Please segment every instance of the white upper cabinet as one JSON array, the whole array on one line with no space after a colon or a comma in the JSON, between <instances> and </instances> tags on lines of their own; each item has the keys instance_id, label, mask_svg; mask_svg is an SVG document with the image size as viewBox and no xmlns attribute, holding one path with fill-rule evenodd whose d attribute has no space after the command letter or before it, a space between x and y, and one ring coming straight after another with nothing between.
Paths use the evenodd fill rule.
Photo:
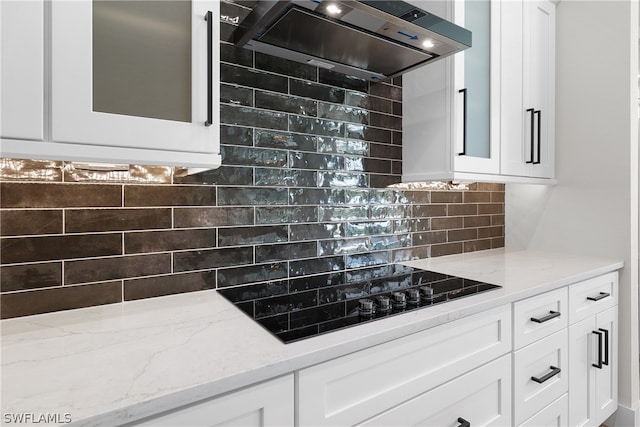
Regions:
<instances>
[{"instance_id":1,"label":"white upper cabinet","mask_svg":"<svg viewBox=\"0 0 640 427\"><path fill-rule=\"evenodd\" d=\"M410 72L403 76L403 182L437 179L483 180L488 181L553 183L554 174L555 14L554 3L544 0L527 1L519 0L454 0L439 2L412 1L429 12L451 19L472 31L472 47L451 57Z\"/></svg>"},{"instance_id":2,"label":"white upper cabinet","mask_svg":"<svg viewBox=\"0 0 640 427\"><path fill-rule=\"evenodd\" d=\"M211 168L219 167L219 1L160 1L53 0L49 2L35 1L3 1L0 10L2 22L2 138L1 155L5 157L59 159L98 162L155 164ZM26 27L4 24L24 20Z\"/></svg>"},{"instance_id":3,"label":"white upper cabinet","mask_svg":"<svg viewBox=\"0 0 640 427\"><path fill-rule=\"evenodd\" d=\"M502 114L502 148L501 173L508 175L527 176L539 178L554 178L555 174L554 146L555 122L555 5L548 0L537 1L508 1L503 3L502 50L502 94L501 98Z\"/></svg>"},{"instance_id":4,"label":"white upper cabinet","mask_svg":"<svg viewBox=\"0 0 640 427\"><path fill-rule=\"evenodd\" d=\"M453 20L457 24L472 31L472 47L451 57L410 72L403 76L403 181L466 178L473 174L497 175L499 171L499 123L498 119L499 81L499 45L493 41L499 38L499 25L495 25L499 13L500 3L485 0L450 2L410 1L415 5L433 14Z\"/></svg>"}]
</instances>

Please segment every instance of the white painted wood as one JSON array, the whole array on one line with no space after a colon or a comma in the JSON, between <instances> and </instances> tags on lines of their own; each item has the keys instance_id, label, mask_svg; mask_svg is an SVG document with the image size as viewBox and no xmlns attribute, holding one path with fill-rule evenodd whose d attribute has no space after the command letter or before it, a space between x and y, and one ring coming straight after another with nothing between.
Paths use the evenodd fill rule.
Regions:
<instances>
[{"instance_id":1,"label":"white painted wood","mask_svg":"<svg viewBox=\"0 0 640 427\"><path fill-rule=\"evenodd\" d=\"M509 426L511 422L511 362L509 354L459 377L371 419L361 425L368 426L459 426L458 418L462 418L467 421L473 426Z\"/></svg>"},{"instance_id":2,"label":"white painted wood","mask_svg":"<svg viewBox=\"0 0 640 427\"><path fill-rule=\"evenodd\" d=\"M564 329L515 352L514 357L514 416L515 424L519 424L534 415L563 394L568 390L568 331ZM543 383L538 383L532 380L532 376L541 377L551 371L550 366L560 368L561 372Z\"/></svg>"},{"instance_id":3,"label":"white painted wood","mask_svg":"<svg viewBox=\"0 0 640 427\"><path fill-rule=\"evenodd\" d=\"M571 324L591 317L597 313L618 304L618 272L613 272L608 274L584 281L570 286L569 289L569 318ZM597 301L588 300L588 297L597 297L602 292L607 293L611 295Z\"/></svg>"},{"instance_id":4,"label":"white painted wood","mask_svg":"<svg viewBox=\"0 0 640 427\"><path fill-rule=\"evenodd\" d=\"M259 384L199 403L158 416L132 425L141 426L167 427L202 426L243 426L247 427L292 426L294 419L294 386L293 373L285 376Z\"/></svg>"},{"instance_id":5,"label":"white painted wood","mask_svg":"<svg viewBox=\"0 0 640 427\"><path fill-rule=\"evenodd\" d=\"M568 311L568 295L567 288L563 288L520 301L514 303L514 349L519 349L551 334L567 327L569 318ZM560 317L556 317L543 323L538 323L530 319L534 318L538 319L549 315L551 311L560 313Z\"/></svg>"},{"instance_id":6,"label":"white painted wood","mask_svg":"<svg viewBox=\"0 0 640 427\"><path fill-rule=\"evenodd\" d=\"M502 47L501 64L502 81L501 102L501 174L505 175L526 176L553 179L555 175L555 4L546 0L534 1L508 1L503 3L501 43ZM534 115L533 119L527 110L531 108L541 113ZM537 146L538 136L540 140L540 155ZM540 135L538 135L538 120L540 120ZM529 163L538 160L539 164Z\"/></svg>"},{"instance_id":7,"label":"white painted wood","mask_svg":"<svg viewBox=\"0 0 640 427\"><path fill-rule=\"evenodd\" d=\"M616 306L598 314L596 317L596 328L605 330L609 332L609 338L608 349L609 361L608 365L603 365L602 369L595 369L595 387L594 391L595 397L595 420L598 425L602 423L617 410L618 402L618 308Z\"/></svg>"},{"instance_id":8,"label":"white painted wood","mask_svg":"<svg viewBox=\"0 0 640 427\"><path fill-rule=\"evenodd\" d=\"M595 379L593 364L597 358L596 349L598 337L591 332L595 329L595 318L589 318L569 326L569 417L569 426L595 426L595 397L593 392Z\"/></svg>"},{"instance_id":9,"label":"white painted wood","mask_svg":"<svg viewBox=\"0 0 640 427\"><path fill-rule=\"evenodd\" d=\"M297 389L300 425L354 425L408 400L457 376L510 351L511 347L511 307L507 305L399 339L299 371Z\"/></svg>"},{"instance_id":10,"label":"white painted wood","mask_svg":"<svg viewBox=\"0 0 640 427\"><path fill-rule=\"evenodd\" d=\"M44 0L3 0L0 5L0 138L44 140L44 36Z\"/></svg>"},{"instance_id":11,"label":"white painted wood","mask_svg":"<svg viewBox=\"0 0 640 427\"><path fill-rule=\"evenodd\" d=\"M575 425L568 423L568 395L564 394L563 396L523 423L518 427L565 427L571 425L575 427Z\"/></svg>"}]
</instances>

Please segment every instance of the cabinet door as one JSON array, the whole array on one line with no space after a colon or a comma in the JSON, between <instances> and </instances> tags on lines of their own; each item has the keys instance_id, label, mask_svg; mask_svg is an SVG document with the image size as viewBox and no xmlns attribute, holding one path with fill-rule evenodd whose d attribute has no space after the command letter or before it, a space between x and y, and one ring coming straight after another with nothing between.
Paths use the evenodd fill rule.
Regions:
<instances>
[{"instance_id":1,"label":"cabinet door","mask_svg":"<svg viewBox=\"0 0 640 427\"><path fill-rule=\"evenodd\" d=\"M532 417L518 427L563 427L572 425L568 423L568 397L566 393L560 398Z\"/></svg>"},{"instance_id":2,"label":"cabinet door","mask_svg":"<svg viewBox=\"0 0 640 427\"><path fill-rule=\"evenodd\" d=\"M229 426L259 427L270 426L293 426L294 416L293 373L286 376L260 384L184 408L177 409L166 414L148 419L142 422L131 424L137 426L169 427L198 426Z\"/></svg>"},{"instance_id":3,"label":"cabinet door","mask_svg":"<svg viewBox=\"0 0 640 427\"><path fill-rule=\"evenodd\" d=\"M219 1L213 1L72 1L52 1L51 33L52 83L52 110L51 137L53 141L102 147L123 147L143 150L150 154L164 151L173 155L177 152L217 155L219 142L218 127ZM212 47L208 49L208 30L212 32ZM213 18L205 21L205 16L210 10ZM214 65L208 70L209 54ZM207 125L210 115L215 123ZM175 160L167 155L167 160L175 164ZM209 108L208 93L213 99Z\"/></svg>"},{"instance_id":4,"label":"cabinet door","mask_svg":"<svg viewBox=\"0 0 640 427\"><path fill-rule=\"evenodd\" d=\"M594 357L597 351L597 335L592 333L595 329L595 319L592 317L570 326L569 331L569 390L569 426L595 426L595 401L593 393L595 377L593 363L597 361Z\"/></svg>"},{"instance_id":5,"label":"cabinet door","mask_svg":"<svg viewBox=\"0 0 640 427\"><path fill-rule=\"evenodd\" d=\"M498 105L500 82L498 73L500 61L499 30L500 2L487 0L468 0L454 3L454 21L472 32L473 36L472 47L455 55L453 59L454 63L453 110L454 115L453 144L453 163L455 172L469 172L495 174L499 173L499 110Z\"/></svg>"},{"instance_id":6,"label":"cabinet door","mask_svg":"<svg viewBox=\"0 0 640 427\"><path fill-rule=\"evenodd\" d=\"M505 175L546 178L554 178L555 88L555 7L550 1L542 0L532 1L507 1L502 3L501 28L501 116L501 173Z\"/></svg>"},{"instance_id":7,"label":"cabinet door","mask_svg":"<svg viewBox=\"0 0 640 427\"><path fill-rule=\"evenodd\" d=\"M603 332L602 339L603 350L604 350L602 369L595 368L595 381L594 385L596 421L599 424L603 422L616 411L618 399L617 396L618 356L617 352L618 346L618 310L616 306L596 315L596 326L597 330Z\"/></svg>"},{"instance_id":8,"label":"cabinet door","mask_svg":"<svg viewBox=\"0 0 640 427\"><path fill-rule=\"evenodd\" d=\"M44 111L44 30L45 21L44 1L40 0L27 1L21 0L2 0L0 6L0 138L42 140L44 136L44 127L43 123Z\"/></svg>"},{"instance_id":9,"label":"cabinet door","mask_svg":"<svg viewBox=\"0 0 640 427\"><path fill-rule=\"evenodd\" d=\"M474 426L509 426L511 422L510 404L511 388L511 369L510 356L506 355L499 359L472 371L433 390L419 396L363 423L364 426L454 426L463 425L465 421Z\"/></svg>"}]
</instances>

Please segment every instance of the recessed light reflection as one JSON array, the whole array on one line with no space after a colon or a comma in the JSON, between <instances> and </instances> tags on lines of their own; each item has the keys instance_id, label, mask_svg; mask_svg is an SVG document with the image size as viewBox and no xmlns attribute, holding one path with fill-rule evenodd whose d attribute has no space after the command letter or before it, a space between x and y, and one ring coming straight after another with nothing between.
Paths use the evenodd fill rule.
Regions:
<instances>
[{"instance_id":1,"label":"recessed light reflection","mask_svg":"<svg viewBox=\"0 0 640 427\"><path fill-rule=\"evenodd\" d=\"M433 48L435 46L433 41L429 39L427 39L422 43L423 47L428 48Z\"/></svg>"},{"instance_id":2,"label":"recessed light reflection","mask_svg":"<svg viewBox=\"0 0 640 427\"><path fill-rule=\"evenodd\" d=\"M343 11L335 4L329 4L326 8L326 9L329 14L336 15L340 14Z\"/></svg>"}]
</instances>

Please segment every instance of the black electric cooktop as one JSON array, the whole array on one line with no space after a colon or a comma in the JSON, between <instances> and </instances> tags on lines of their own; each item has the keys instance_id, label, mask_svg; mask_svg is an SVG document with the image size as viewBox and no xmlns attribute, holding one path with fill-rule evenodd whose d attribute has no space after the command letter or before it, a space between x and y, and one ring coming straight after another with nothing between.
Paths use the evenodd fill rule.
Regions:
<instances>
[{"instance_id":1,"label":"black electric cooktop","mask_svg":"<svg viewBox=\"0 0 640 427\"><path fill-rule=\"evenodd\" d=\"M460 298L500 288L500 286L396 264L382 267L374 270L343 272L236 287L219 289L220 293L286 344L291 342L419 309L424 309Z\"/></svg>"}]
</instances>

